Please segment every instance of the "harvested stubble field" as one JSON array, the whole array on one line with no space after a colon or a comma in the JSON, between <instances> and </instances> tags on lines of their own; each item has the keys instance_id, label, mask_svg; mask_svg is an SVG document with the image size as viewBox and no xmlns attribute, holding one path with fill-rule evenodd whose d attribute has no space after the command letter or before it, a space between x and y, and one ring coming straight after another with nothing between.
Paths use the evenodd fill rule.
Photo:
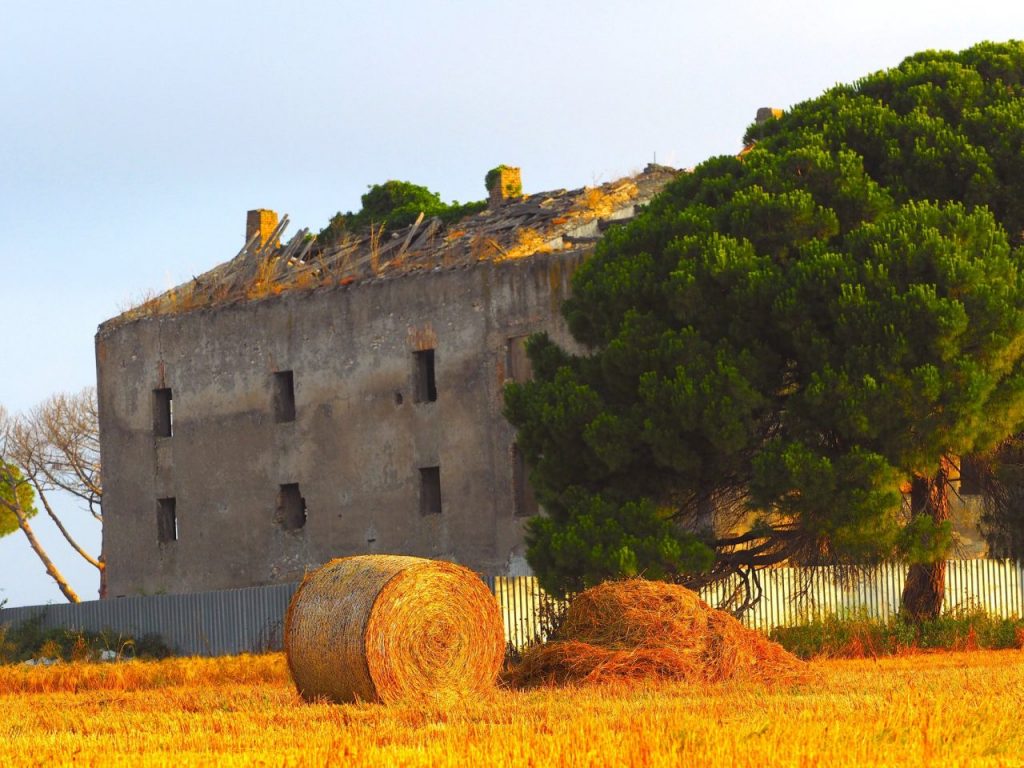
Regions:
<instances>
[{"instance_id":1,"label":"harvested stubble field","mask_svg":"<svg viewBox=\"0 0 1024 768\"><path fill-rule=\"evenodd\" d=\"M488 766L492 765L723 766L1024 766L1024 652L1004 651L921 655L885 659L812 662L811 682L772 689L755 683L669 684L502 691L468 701L432 701L394 705L303 703L289 680L283 655L125 663L116 665L66 664L49 667L0 667L0 766L57 765L145 766L158 765L345 765Z\"/></svg>"}]
</instances>

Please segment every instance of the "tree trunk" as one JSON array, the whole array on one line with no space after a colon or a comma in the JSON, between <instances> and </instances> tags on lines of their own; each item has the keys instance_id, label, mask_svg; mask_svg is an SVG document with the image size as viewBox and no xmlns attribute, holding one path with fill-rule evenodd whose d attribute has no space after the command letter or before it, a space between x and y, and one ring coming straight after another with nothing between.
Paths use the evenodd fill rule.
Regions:
<instances>
[{"instance_id":1,"label":"tree trunk","mask_svg":"<svg viewBox=\"0 0 1024 768\"><path fill-rule=\"evenodd\" d=\"M46 512L72 549L88 563L102 572L104 568L103 563L83 549L63 524L51 506L45 489L34 475L31 480L31 484L35 491L36 497L42 504Z\"/></svg>"},{"instance_id":2,"label":"tree trunk","mask_svg":"<svg viewBox=\"0 0 1024 768\"><path fill-rule=\"evenodd\" d=\"M19 526L27 538L32 549L43 563L47 573L53 578L61 592L69 602L74 603L81 602L79 597L50 558L36 537L33 530L24 514L16 513Z\"/></svg>"},{"instance_id":3,"label":"tree trunk","mask_svg":"<svg viewBox=\"0 0 1024 768\"><path fill-rule=\"evenodd\" d=\"M941 612L945 586L946 562L944 558L932 563L911 565L902 595L902 608L904 613L915 622L937 618ZM927 516L937 525L949 520L950 515L948 493L948 466L944 459L934 477L930 478L918 475L913 476L911 487L911 517Z\"/></svg>"},{"instance_id":4,"label":"tree trunk","mask_svg":"<svg viewBox=\"0 0 1024 768\"><path fill-rule=\"evenodd\" d=\"M99 599L107 599L107 573L105 567L105 555L101 552L99 560L103 567L100 572Z\"/></svg>"},{"instance_id":5,"label":"tree trunk","mask_svg":"<svg viewBox=\"0 0 1024 768\"><path fill-rule=\"evenodd\" d=\"M2 500L4 505L14 516L21 531L25 534L30 546L43 564L48 574L53 578L61 592L69 602L75 603L80 602L80 598L48 555L35 534L28 520L29 514L23 509L18 496L18 482L12 481L10 477L3 477L3 481L11 488L11 501ZM0 460L0 470L4 466Z\"/></svg>"}]
</instances>

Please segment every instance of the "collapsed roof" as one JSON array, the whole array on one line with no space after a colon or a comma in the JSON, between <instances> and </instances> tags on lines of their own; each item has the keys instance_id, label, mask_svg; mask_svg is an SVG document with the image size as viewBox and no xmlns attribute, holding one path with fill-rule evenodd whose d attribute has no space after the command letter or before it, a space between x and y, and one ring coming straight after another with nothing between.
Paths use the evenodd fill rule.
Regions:
<instances>
[{"instance_id":1,"label":"collapsed roof","mask_svg":"<svg viewBox=\"0 0 1024 768\"><path fill-rule=\"evenodd\" d=\"M340 242L326 248L320 247L307 229L300 230L282 245L281 236L289 223L286 215L270 234L257 231L234 258L128 311L111 322L124 322L155 315L175 314L201 308L258 299L291 291L348 284L438 268L464 266L479 262L502 262L545 253L589 250L609 225L630 220L639 206L647 203L681 172L673 168L652 164L636 175L597 186L524 195L491 204L488 209L447 225L439 218L420 218L411 225L391 232L371 227L368 232L345 235Z\"/></svg>"}]
</instances>

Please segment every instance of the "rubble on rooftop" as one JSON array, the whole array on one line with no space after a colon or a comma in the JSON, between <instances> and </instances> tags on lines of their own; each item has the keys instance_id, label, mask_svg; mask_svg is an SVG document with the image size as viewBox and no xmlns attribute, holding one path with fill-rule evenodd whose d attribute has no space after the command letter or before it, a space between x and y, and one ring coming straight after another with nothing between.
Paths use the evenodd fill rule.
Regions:
<instances>
[{"instance_id":1,"label":"rubble on rooftop","mask_svg":"<svg viewBox=\"0 0 1024 768\"><path fill-rule=\"evenodd\" d=\"M308 230L303 228L282 245L282 235L289 223L286 215L278 223L272 211L252 211L261 215L254 230L252 214L247 227L248 242L233 259L115 318L121 322L154 315L171 314L316 287L349 284L368 279L383 278L441 267L461 266L483 261L500 262L545 253L591 249L609 224L626 222L634 216L638 205L646 204L681 171L652 163L639 174L594 187L536 193L502 200L481 212L447 225L438 218L420 218L410 226L393 231L374 229L360 235L350 235L330 248L320 249ZM277 223L270 233L258 229L260 221Z\"/></svg>"}]
</instances>

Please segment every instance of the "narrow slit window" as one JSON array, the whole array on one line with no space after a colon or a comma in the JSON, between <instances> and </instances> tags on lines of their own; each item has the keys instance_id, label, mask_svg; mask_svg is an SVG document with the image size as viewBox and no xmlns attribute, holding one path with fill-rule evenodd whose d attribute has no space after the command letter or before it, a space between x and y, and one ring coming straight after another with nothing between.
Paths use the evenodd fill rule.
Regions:
<instances>
[{"instance_id":1,"label":"narrow slit window","mask_svg":"<svg viewBox=\"0 0 1024 768\"><path fill-rule=\"evenodd\" d=\"M296 409L293 371L274 372L274 381L273 404L275 422L293 422L296 417Z\"/></svg>"},{"instance_id":2,"label":"narrow slit window","mask_svg":"<svg viewBox=\"0 0 1024 768\"><path fill-rule=\"evenodd\" d=\"M157 437L171 437L173 433L173 405L172 392L170 388L153 389L154 433Z\"/></svg>"},{"instance_id":3,"label":"narrow slit window","mask_svg":"<svg viewBox=\"0 0 1024 768\"><path fill-rule=\"evenodd\" d=\"M414 352L414 373L415 377L414 398L416 403L429 402L435 402L437 398L437 391L435 373L435 349L429 349Z\"/></svg>"},{"instance_id":4,"label":"narrow slit window","mask_svg":"<svg viewBox=\"0 0 1024 768\"><path fill-rule=\"evenodd\" d=\"M279 490L275 521L283 530L290 531L300 530L305 525L307 518L306 500L302 497L298 483L281 484Z\"/></svg>"},{"instance_id":5,"label":"narrow slit window","mask_svg":"<svg viewBox=\"0 0 1024 768\"><path fill-rule=\"evenodd\" d=\"M439 467L424 467L419 469L420 479L420 493L419 500L420 512L423 516L441 513L442 507L440 477Z\"/></svg>"},{"instance_id":6,"label":"narrow slit window","mask_svg":"<svg viewBox=\"0 0 1024 768\"><path fill-rule=\"evenodd\" d=\"M529 472L522 452L517 445L513 444L512 448L513 470L514 514L518 517L528 517L538 514L539 506L533 488L529 481Z\"/></svg>"},{"instance_id":7,"label":"narrow slit window","mask_svg":"<svg viewBox=\"0 0 1024 768\"><path fill-rule=\"evenodd\" d=\"M157 500L157 535L158 543L162 544L173 542L178 540L178 525L176 513L176 500L173 496L168 498L161 498Z\"/></svg>"},{"instance_id":8,"label":"narrow slit window","mask_svg":"<svg viewBox=\"0 0 1024 768\"><path fill-rule=\"evenodd\" d=\"M526 343L529 336L524 335L508 338L506 350L506 378L516 382L524 382L533 379L532 364L526 350Z\"/></svg>"}]
</instances>

